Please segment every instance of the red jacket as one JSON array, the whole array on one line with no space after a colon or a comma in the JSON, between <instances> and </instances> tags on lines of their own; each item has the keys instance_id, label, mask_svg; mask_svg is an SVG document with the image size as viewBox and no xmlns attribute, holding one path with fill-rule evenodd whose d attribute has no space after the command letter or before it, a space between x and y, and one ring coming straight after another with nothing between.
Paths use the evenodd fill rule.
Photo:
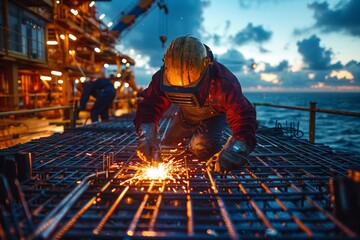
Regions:
<instances>
[{"instance_id":1,"label":"red jacket","mask_svg":"<svg viewBox=\"0 0 360 240\"><path fill-rule=\"evenodd\" d=\"M253 150L256 144L256 138L255 134L257 129L256 113L254 108L252 105L243 94L239 81L227 68L218 62L214 62L211 70L212 72L210 76L212 76L211 85L209 92L209 96L205 103L205 104L211 104L215 110L226 114L227 121L232 132L233 137L244 142ZM153 76L148 88L144 90L141 94L142 99L139 103L135 117L134 122L136 129L143 123L158 123L164 112L170 107L171 103L164 93L161 92L159 87L161 78L159 70Z\"/></svg>"}]
</instances>

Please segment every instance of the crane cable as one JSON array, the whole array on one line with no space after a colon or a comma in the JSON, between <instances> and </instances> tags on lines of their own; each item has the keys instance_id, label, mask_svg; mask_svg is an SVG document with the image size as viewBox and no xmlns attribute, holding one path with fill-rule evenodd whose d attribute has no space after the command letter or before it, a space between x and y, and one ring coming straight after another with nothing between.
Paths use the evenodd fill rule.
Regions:
<instances>
[{"instance_id":1,"label":"crane cable","mask_svg":"<svg viewBox=\"0 0 360 240\"><path fill-rule=\"evenodd\" d=\"M159 9L160 9L159 16L159 37L162 44L163 49L164 47L164 43L166 42L168 33L168 16L169 10L165 0L159 0L157 4Z\"/></svg>"}]
</instances>

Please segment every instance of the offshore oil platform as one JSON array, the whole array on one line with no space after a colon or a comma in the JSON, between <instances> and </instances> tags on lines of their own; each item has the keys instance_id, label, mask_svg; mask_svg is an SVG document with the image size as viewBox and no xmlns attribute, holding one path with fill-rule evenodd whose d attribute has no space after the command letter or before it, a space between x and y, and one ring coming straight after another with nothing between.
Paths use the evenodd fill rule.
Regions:
<instances>
[{"instance_id":1,"label":"offshore oil platform","mask_svg":"<svg viewBox=\"0 0 360 240\"><path fill-rule=\"evenodd\" d=\"M1 116L46 113L48 117L66 114L69 122L64 131L0 149L0 239L243 239L267 238L274 239L360 239L360 158L354 154L334 151L330 147L315 143L312 121L309 140L296 138L296 129L277 126L273 128L261 126L257 132L257 146L250 155L248 164L242 169L224 173L215 173L207 170L204 161L197 158L185 147L162 148L160 153L165 162L160 169L151 168L136 156L138 137L133 124L134 113L130 110L106 123L77 124L74 104L78 99L76 86L83 76L95 76L102 71L105 63L118 65L113 79L120 82L114 109L129 108L139 89L129 76L134 60L125 54L116 51L114 46L120 33L133 24L135 19L153 7L156 1L142 0L130 8L111 32L96 16L96 10L90 1L24 1L2 0L2 8L9 14L20 9L27 13L21 25L35 29L41 34L46 28L46 41L36 41L27 48L21 47L23 42L12 36L21 35L21 30L0 27L2 36L9 36L9 41L0 41L0 54L1 108ZM171 108L159 122L159 135L164 136L175 113ZM310 105L310 119L314 118L315 112L325 111ZM225 142L232 132L228 129L223 136ZM125 83L129 84L132 90L124 92ZM54 98L50 102L47 98L49 91ZM166 36L160 36L161 41L166 41ZM11 82L5 79L19 79Z\"/></svg>"}]
</instances>

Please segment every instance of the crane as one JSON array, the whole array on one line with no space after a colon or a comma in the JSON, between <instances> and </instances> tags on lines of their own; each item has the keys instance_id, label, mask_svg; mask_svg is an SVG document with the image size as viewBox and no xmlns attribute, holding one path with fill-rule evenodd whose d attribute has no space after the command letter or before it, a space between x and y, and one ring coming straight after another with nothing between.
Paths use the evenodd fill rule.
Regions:
<instances>
[{"instance_id":1,"label":"crane","mask_svg":"<svg viewBox=\"0 0 360 240\"><path fill-rule=\"evenodd\" d=\"M157 5L159 9L164 11L165 14L168 14L168 8L164 1L165 0L139 0L139 1L121 13L121 15L117 24L116 23L112 29L112 31L118 32L118 38L121 34L123 36L129 31L131 27L136 21L140 17L144 17L145 15L144 14L155 8L153 7ZM161 41L163 45L167 38L163 35L160 36L160 41ZM157 4L153 3L157 2Z\"/></svg>"},{"instance_id":2,"label":"crane","mask_svg":"<svg viewBox=\"0 0 360 240\"><path fill-rule=\"evenodd\" d=\"M140 18L146 16L144 15L152 10L157 6L159 10L164 12L164 15L167 15L169 11L167 6L164 0L137 0L136 2L128 7L123 11L121 13L117 23L113 26L111 30L114 34L113 35L118 38L123 38L125 34L129 31L134 24L139 22ZM129 104L128 108L131 109L134 104L132 101L137 94L141 90L137 87L134 79L133 72L128 68L121 71L119 63L117 64L118 69L117 71L121 78L119 85L120 91L120 98L129 98ZM163 47L167 39L166 34L168 33L163 34L159 33L161 42ZM161 25L163 23L167 24L166 19L162 17L163 21L158 23ZM163 27L164 31L167 31L167 26ZM134 91L129 91L128 87L130 87Z\"/></svg>"}]
</instances>

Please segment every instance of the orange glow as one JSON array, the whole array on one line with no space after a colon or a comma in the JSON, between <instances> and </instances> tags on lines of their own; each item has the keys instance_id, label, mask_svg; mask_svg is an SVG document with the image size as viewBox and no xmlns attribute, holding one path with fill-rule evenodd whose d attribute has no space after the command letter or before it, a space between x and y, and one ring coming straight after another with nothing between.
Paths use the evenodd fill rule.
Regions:
<instances>
[{"instance_id":1,"label":"orange glow","mask_svg":"<svg viewBox=\"0 0 360 240\"><path fill-rule=\"evenodd\" d=\"M159 167L155 167L151 166L146 169L145 168L144 174L144 178L149 179L165 179L167 177L168 169L166 169L165 165L161 163L157 166Z\"/></svg>"},{"instance_id":2,"label":"orange glow","mask_svg":"<svg viewBox=\"0 0 360 240\"><path fill-rule=\"evenodd\" d=\"M134 176L126 180L121 182L120 185L129 184L135 184L139 181L148 180L157 180L161 181L166 180L171 180L175 181L176 178L179 178L179 174L183 173L186 170L183 168L183 164L180 163L184 160L179 160L175 161L171 160L159 164L158 167L150 166L146 162L144 165L138 166L138 170L134 175ZM146 190L142 188L141 191L142 191Z\"/></svg>"}]
</instances>

